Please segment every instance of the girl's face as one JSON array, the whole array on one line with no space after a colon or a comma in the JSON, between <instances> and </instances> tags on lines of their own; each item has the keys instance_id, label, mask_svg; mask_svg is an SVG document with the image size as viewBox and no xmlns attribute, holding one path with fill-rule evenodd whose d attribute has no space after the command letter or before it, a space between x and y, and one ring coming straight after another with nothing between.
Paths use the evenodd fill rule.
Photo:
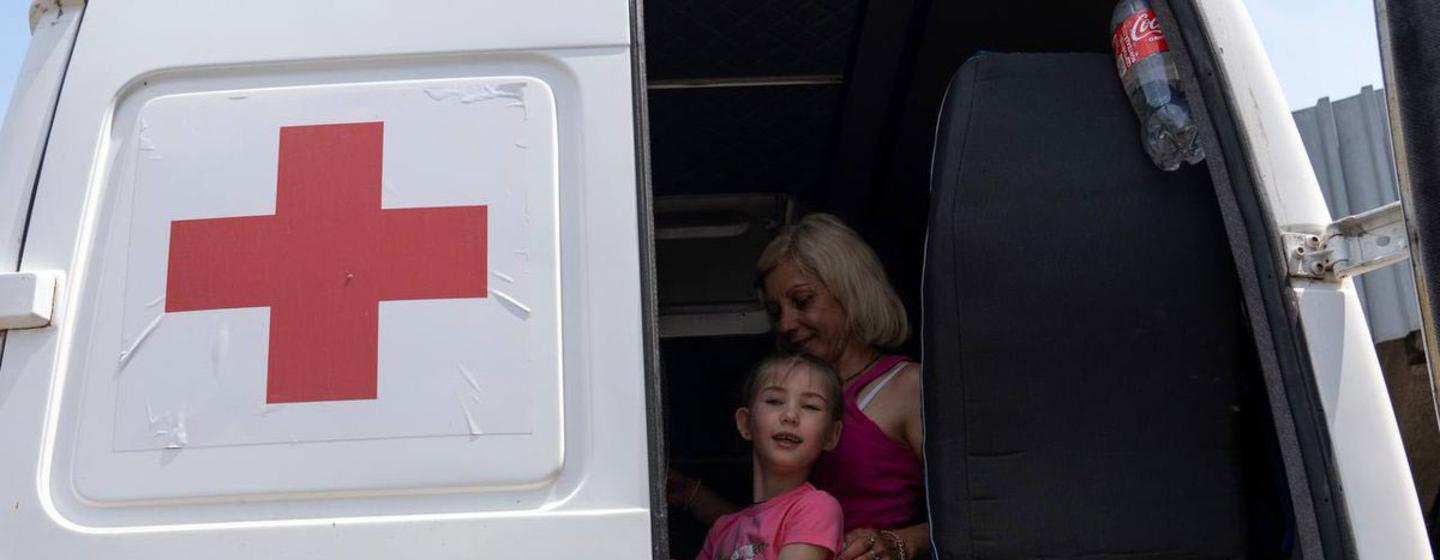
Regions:
<instances>
[{"instance_id":1,"label":"girl's face","mask_svg":"<svg viewBox=\"0 0 1440 560\"><path fill-rule=\"evenodd\" d=\"M764 278L763 289L767 308L781 346L792 351L802 352L832 365L837 364L848 344L849 332L845 309L823 283L790 260L780 262Z\"/></svg>"},{"instance_id":2,"label":"girl's face","mask_svg":"<svg viewBox=\"0 0 1440 560\"><path fill-rule=\"evenodd\" d=\"M736 411L737 428L744 439L751 442L760 465L772 474L806 474L814 464L822 451L833 448L838 441L841 424L832 415L826 391L829 386L823 376L829 373L802 366L796 366L765 373L751 404Z\"/></svg>"}]
</instances>

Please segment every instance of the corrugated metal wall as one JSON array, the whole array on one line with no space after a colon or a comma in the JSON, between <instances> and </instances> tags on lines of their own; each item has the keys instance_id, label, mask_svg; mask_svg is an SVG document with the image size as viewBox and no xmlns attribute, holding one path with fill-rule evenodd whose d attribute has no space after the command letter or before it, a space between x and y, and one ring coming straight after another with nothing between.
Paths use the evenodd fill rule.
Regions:
<instances>
[{"instance_id":1,"label":"corrugated metal wall","mask_svg":"<svg viewBox=\"0 0 1440 560\"><path fill-rule=\"evenodd\" d=\"M1337 219L1378 207L1398 199L1397 180L1395 174L1387 109L1383 91L1367 86L1358 95L1336 101L1323 98L1313 107L1293 112L1294 117L1332 215ZM1411 268L1408 262L1362 275L1355 279L1375 342L1399 339L1420 328L1419 311Z\"/></svg>"}]
</instances>

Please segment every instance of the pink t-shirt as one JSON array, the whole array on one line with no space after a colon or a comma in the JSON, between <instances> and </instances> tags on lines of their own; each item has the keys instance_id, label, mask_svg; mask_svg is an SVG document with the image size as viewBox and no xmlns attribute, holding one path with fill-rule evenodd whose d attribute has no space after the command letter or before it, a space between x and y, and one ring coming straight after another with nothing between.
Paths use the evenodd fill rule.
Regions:
<instances>
[{"instance_id":1,"label":"pink t-shirt","mask_svg":"<svg viewBox=\"0 0 1440 560\"><path fill-rule=\"evenodd\" d=\"M711 528L697 560L775 560L784 546L797 543L809 544L826 549L835 554L841 545L843 521L840 505L831 495L816 488L807 482L770 499L737 512L720 517Z\"/></svg>"}]
</instances>

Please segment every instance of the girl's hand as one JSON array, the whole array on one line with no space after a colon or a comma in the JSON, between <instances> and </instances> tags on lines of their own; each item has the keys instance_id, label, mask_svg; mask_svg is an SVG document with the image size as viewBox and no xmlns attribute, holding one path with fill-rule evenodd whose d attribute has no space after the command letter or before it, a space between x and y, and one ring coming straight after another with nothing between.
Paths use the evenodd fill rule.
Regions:
<instances>
[{"instance_id":1,"label":"girl's hand","mask_svg":"<svg viewBox=\"0 0 1440 560\"><path fill-rule=\"evenodd\" d=\"M698 488L699 480L691 478L673 469L668 469L666 479L666 501L669 506L678 508L686 506L686 500L693 500L694 493Z\"/></svg>"},{"instance_id":2,"label":"girl's hand","mask_svg":"<svg viewBox=\"0 0 1440 560\"><path fill-rule=\"evenodd\" d=\"M700 479L689 477L671 468L667 471L666 488L666 499L669 506L678 510L688 510L699 521L707 526L713 524L720 516L731 513L740 509L706 487Z\"/></svg>"}]
</instances>

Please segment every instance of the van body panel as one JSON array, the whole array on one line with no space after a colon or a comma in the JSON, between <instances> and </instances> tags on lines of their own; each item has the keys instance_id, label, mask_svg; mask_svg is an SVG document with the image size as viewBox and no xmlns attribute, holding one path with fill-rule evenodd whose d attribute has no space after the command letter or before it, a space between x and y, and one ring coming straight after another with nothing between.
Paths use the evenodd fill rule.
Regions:
<instances>
[{"instance_id":1,"label":"van body panel","mask_svg":"<svg viewBox=\"0 0 1440 560\"><path fill-rule=\"evenodd\" d=\"M55 104L70 56L83 7L72 7L64 11L53 10L41 15L40 25L35 27L0 131L0 192L0 244L0 266L9 271L19 264L20 245L40 162L49 132Z\"/></svg>"},{"instance_id":2,"label":"van body panel","mask_svg":"<svg viewBox=\"0 0 1440 560\"><path fill-rule=\"evenodd\" d=\"M650 551L651 516L645 408L629 5L625 2L457 3L423 7L375 0L332 6L287 3L159 2L91 4L58 102L20 270L64 271L53 325L10 335L0 367L0 443L14 459L0 462L1 557L158 558L205 552L214 557L643 557ZM258 218L283 214L284 139L287 129L383 123L383 157L371 161L382 212L487 207L485 296L407 294L378 305L378 396L288 401L258 388L274 352L275 308L248 303L213 309L177 309L167 276L198 260L176 260L177 222ZM249 404L225 403L233 377L248 378ZM200 261L222 258L213 240L200 248ZM295 290L304 278L290 275L275 290ZM295 428L254 425L287 416ZM362 286L370 275L335 277ZM412 391L388 411L378 404Z\"/></svg>"},{"instance_id":3,"label":"van body panel","mask_svg":"<svg viewBox=\"0 0 1440 560\"><path fill-rule=\"evenodd\" d=\"M636 141L641 129L629 1L448 2L436 5L359 0L346 3L147 1L90 3L84 12L68 9L40 21L0 142L0 209L0 257L22 271L62 271L53 324L7 334L0 364L0 427L0 557L169 558L204 552L212 558L419 557L639 558L651 554L655 521L645 388L644 311L655 297L642 292L641 236ZM278 163L264 159L260 169L227 168L246 157L271 158L284 127L388 122L385 148L387 169L412 173L380 188L384 209L473 206L543 195L510 229L544 245L553 272L535 271L538 297L509 291L517 276L499 269L482 303L505 309L519 333L536 317L554 324L495 352L554 361L479 373L447 353L424 354L455 390L433 406L420 394L395 410L310 415L300 433L198 418L221 409L241 420L273 423L291 411L330 405L261 403L255 377L249 405L219 405L217 363L258 372L273 319L260 305L162 312L160 266L173 267L163 229L141 242L135 228L167 228L178 221L263 216L279 212ZM1291 281L1327 423L1354 540L1361 558L1429 558L1428 544L1383 380L1352 282ZM1309 232L1332 221L1285 101L1241 0L1194 2L1227 82L1253 171L1276 227ZM426 344L464 348L469 327L444 307L478 305L460 296L380 304L380 372L420 368L384 348L414 353ZM544 376L490 408L509 422L533 412L532 420L495 433L465 398L485 399L487 377L516 369ZM460 145L469 131L495 143L474 160L516 171L501 178L445 161L471 161ZM195 198L216 212L183 216L184 177L214 173ZM432 103L465 117L426 120L408 139L401 123ZM217 138L263 138L258 122L274 130L275 145L237 140L232 154L205 147ZM191 376L125 376L128 363L162 373L166 362L184 364ZM516 190L438 186L455 176L519 185ZM491 256L529 257L524 245L501 240L487 246ZM183 157L180 168L147 167L146 158ZM184 313L210 313L214 320L175 327ZM274 107L253 114L229 108L264 101ZM444 324L434 341L410 334Z\"/></svg>"},{"instance_id":4,"label":"van body panel","mask_svg":"<svg viewBox=\"0 0 1440 560\"><path fill-rule=\"evenodd\" d=\"M1329 282L1290 279L1326 420L1357 553L1362 558L1430 558L1429 543L1384 380L1352 280ZM1194 3L1215 50L1214 55L1228 83L1239 131L1247 145L1253 174L1266 200L1273 226L1290 231L1319 232L1332 220L1287 104L1252 23L1241 0Z\"/></svg>"},{"instance_id":5,"label":"van body panel","mask_svg":"<svg viewBox=\"0 0 1440 560\"><path fill-rule=\"evenodd\" d=\"M1340 285L1308 280L1295 280L1295 292L1327 421L1357 550L1362 558L1430 558L1431 553L1405 452L1366 322L1352 281L1347 279Z\"/></svg>"},{"instance_id":6,"label":"van body panel","mask_svg":"<svg viewBox=\"0 0 1440 560\"><path fill-rule=\"evenodd\" d=\"M1204 23L1205 31L1215 48L1215 56L1230 85L1237 121L1243 123L1242 133L1250 149L1249 158L1255 174L1261 183L1276 224L1283 228L1322 228L1332 220L1279 83L1252 22L1241 0L1223 0L1218 2L1198 2L1194 4Z\"/></svg>"},{"instance_id":7,"label":"van body panel","mask_svg":"<svg viewBox=\"0 0 1440 560\"><path fill-rule=\"evenodd\" d=\"M373 493L436 488L517 489L549 484L564 460L561 381L557 219L556 89L573 99L576 84L515 75L476 64L473 77L204 91L208 83L174 72L120 99L113 127L120 141L92 251L102 256L90 302L76 317L90 328L75 338L75 370L89 372L72 390L85 396L57 440L59 478L71 480L84 501L111 506L151 500L223 501L222 496L258 496L305 492ZM365 290L374 282L392 282L420 297L332 303L312 282L335 252L351 290ZM343 239L314 244L334 231L368 246L415 235L425 240L405 250L435 253L421 261L383 251L371 257ZM374 164L379 169L330 186L293 170L309 164L333 173ZM371 370L334 387L311 386L328 362L336 371ZM354 134L377 150L372 154L350 154L324 145ZM230 463L252 461L286 473L278 478L265 469L213 476ZM363 200L331 212L306 206L314 198ZM254 286L268 286L271 293L240 305L223 302ZM150 452L167 449L188 461L153 461ZM336 219L365 224L333 231L318 223ZM357 344L335 349L330 335L356 338ZM337 463L368 462L365 470L342 469ZM272 225L300 230L297 236L274 232ZM476 259L463 259L472 241ZM370 351L370 364L352 361ZM147 94L179 88L189 93ZM540 504L533 496L513 503Z\"/></svg>"}]
</instances>

